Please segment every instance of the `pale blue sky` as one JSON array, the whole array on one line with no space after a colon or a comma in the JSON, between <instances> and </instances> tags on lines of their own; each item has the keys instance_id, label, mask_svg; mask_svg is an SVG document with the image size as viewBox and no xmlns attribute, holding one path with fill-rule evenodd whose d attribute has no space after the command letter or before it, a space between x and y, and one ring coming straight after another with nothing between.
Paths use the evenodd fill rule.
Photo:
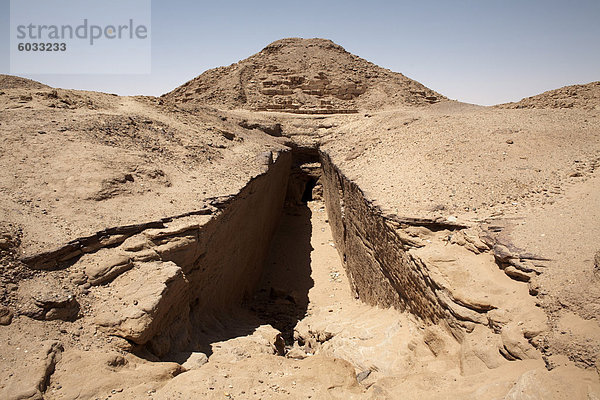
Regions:
<instances>
[{"instance_id":1,"label":"pale blue sky","mask_svg":"<svg viewBox=\"0 0 600 400\"><path fill-rule=\"evenodd\" d=\"M349 51L381 66L402 73L451 98L473 103L486 105L518 100L524 97L566 85L600 80L600 0L554 1L526 0L396 1L247 1L194 1L184 0L156 1L152 3L152 73L148 75L32 75L27 77L58 87L94 90L123 94L161 95L210 68L236 62L260 50L270 42L285 37L321 37L331 39ZM0 72L9 73L9 11L8 0L0 0Z\"/></svg>"}]
</instances>

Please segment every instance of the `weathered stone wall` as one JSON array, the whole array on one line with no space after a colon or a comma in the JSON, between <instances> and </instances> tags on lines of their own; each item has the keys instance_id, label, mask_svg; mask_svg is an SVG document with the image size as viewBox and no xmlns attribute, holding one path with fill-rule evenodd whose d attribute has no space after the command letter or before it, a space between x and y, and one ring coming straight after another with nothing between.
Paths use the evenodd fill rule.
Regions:
<instances>
[{"instance_id":1,"label":"weathered stone wall","mask_svg":"<svg viewBox=\"0 0 600 400\"><path fill-rule=\"evenodd\" d=\"M436 323L444 314L443 308L440 304L431 285L431 281L426 272L422 270L410 259L410 255L404 250L402 242L392 227L387 224L384 218L367 200L358 186L347 178L335 167L327 154L321 154L323 168L324 194L329 220L339 253L343 260L356 296L368 304L396 308L409 311L422 319Z\"/></svg>"}]
</instances>

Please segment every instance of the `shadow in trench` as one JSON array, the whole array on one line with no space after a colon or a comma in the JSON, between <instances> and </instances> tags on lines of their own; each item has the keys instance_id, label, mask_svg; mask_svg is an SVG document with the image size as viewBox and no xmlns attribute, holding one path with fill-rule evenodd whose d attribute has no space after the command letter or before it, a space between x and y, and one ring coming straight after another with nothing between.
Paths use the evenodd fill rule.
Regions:
<instances>
[{"instance_id":1,"label":"shadow in trench","mask_svg":"<svg viewBox=\"0 0 600 400\"><path fill-rule=\"evenodd\" d=\"M291 170L283 213L278 227L270 243L270 249L264 264L263 274L254 294L245 300L241 307L209 313L192 313L193 338L187 347L204 353L210 357L213 353L213 347L216 343L251 335L259 326L269 324L280 332L287 345L292 345L295 325L306 315L309 301L308 292L314 285L311 275L311 259L312 213L306 202L322 196L322 188L320 184L321 167L318 158L318 154L315 149L301 149L294 152L294 164ZM167 361L185 360L191 351L176 354Z\"/></svg>"},{"instance_id":2,"label":"shadow in trench","mask_svg":"<svg viewBox=\"0 0 600 400\"><path fill-rule=\"evenodd\" d=\"M193 343L188 347L193 350L185 351L168 356L162 361L184 362L193 351L200 351L210 357L213 353L212 346L216 343L250 335L260 326L268 324L280 331L287 346L293 344L293 334L296 323L306 315L309 301L308 294L314 283L311 277L311 238L312 234L311 211L307 204L285 207L278 228L270 245L270 251L265 261L263 273L255 294L244 302L242 306L220 312L203 313L193 318L192 324L195 328Z\"/></svg>"},{"instance_id":3,"label":"shadow in trench","mask_svg":"<svg viewBox=\"0 0 600 400\"><path fill-rule=\"evenodd\" d=\"M297 322L305 316L309 304L308 293L314 284L311 275L311 242L312 228L311 219L312 213L307 204L287 207L284 211L280 225L271 245L270 251L266 261L261 283L257 292L250 301L246 302L245 307L255 313L259 319L279 330L287 344L291 344L293 340L293 332Z\"/></svg>"}]
</instances>

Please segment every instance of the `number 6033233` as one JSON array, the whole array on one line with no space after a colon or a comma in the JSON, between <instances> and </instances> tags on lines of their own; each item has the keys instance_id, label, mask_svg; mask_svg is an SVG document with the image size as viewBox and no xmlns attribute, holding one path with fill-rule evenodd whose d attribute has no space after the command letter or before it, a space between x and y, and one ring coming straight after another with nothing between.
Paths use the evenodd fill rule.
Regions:
<instances>
[{"instance_id":1,"label":"number 6033233","mask_svg":"<svg viewBox=\"0 0 600 400\"><path fill-rule=\"evenodd\" d=\"M56 43L48 42L46 43L19 43L17 47L18 47L18 51L24 51L28 52L32 51L37 52L54 52L63 51L63 52L67 50L67 43Z\"/></svg>"}]
</instances>

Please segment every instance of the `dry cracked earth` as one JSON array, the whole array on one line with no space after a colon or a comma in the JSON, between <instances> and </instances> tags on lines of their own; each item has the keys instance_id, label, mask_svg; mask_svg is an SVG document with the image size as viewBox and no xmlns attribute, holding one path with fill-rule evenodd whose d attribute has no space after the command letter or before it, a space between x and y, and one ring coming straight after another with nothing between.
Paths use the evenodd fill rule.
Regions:
<instances>
[{"instance_id":1,"label":"dry cracked earth","mask_svg":"<svg viewBox=\"0 0 600 400\"><path fill-rule=\"evenodd\" d=\"M130 97L53 88L17 76L0 76L0 396L4 399L573 399L600 399L600 176L600 82L562 88L516 102L487 108L451 100L400 74L379 67L324 39L282 39L239 63L211 70L161 97Z\"/></svg>"}]
</instances>

